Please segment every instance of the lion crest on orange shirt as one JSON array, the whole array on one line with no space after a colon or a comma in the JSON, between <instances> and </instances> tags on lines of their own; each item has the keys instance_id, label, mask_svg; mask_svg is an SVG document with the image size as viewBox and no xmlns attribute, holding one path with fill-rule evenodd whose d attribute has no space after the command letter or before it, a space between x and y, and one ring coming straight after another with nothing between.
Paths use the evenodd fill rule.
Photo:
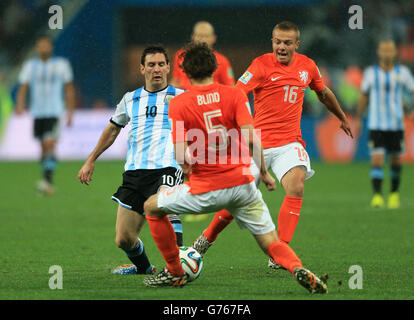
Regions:
<instances>
[{"instance_id":1,"label":"lion crest on orange shirt","mask_svg":"<svg viewBox=\"0 0 414 320\"><path fill-rule=\"evenodd\" d=\"M306 71L299 71L299 75L302 82L303 81L306 85L308 78L308 72Z\"/></svg>"}]
</instances>

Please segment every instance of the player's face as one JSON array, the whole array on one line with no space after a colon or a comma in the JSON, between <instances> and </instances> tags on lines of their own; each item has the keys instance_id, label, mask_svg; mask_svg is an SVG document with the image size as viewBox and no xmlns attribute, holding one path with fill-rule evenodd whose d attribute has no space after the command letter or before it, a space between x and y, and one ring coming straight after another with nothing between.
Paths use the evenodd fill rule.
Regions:
<instances>
[{"instance_id":1,"label":"player's face","mask_svg":"<svg viewBox=\"0 0 414 320\"><path fill-rule=\"evenodd\" d=\"M192 41L196 43L206 43L211 49L216 41L216 36L212 27L206 24L201 24L195 28L193 33L192 36Z\"/></svg>"},{"instance_id":2,"label":"player's face","mask_svg":"<svg viewBox=\"0 0 414 320\"><path fill-rule=\"evenodd\" d=\"M290 64L293 58L295 52L299 46L299 42L297 39L297 35L296 31L292 30L283 30L275 29L273 32L272 43L273 51L278 61L283 64Z\"/></svg>"},{"instance_id":3,"label":"player's face","mask_svg":"<svg viewBox=\"0 0 414 320\"><path fill-rule=\"evenodd\" d=\"M397 54L397 51L395 45L393 41L384 41L379 44L379 46L377 52L380 61L389 62L387 63L392 62L395 58Z\"/></svg>"},{"instance_id":4,"label":"player's face","mask_svg":"<svg viewBox=\"0 0 414 320\"><path fill-rule=\"evenodd\" d=\"M39 56L43 59L47 59L52 55L53 47L52 43L51 42L48 38L40 38L36 43L36 51Z\"/></svg>"},{"instance_id":5,"label":"player's face","mask_svg":"<svg viewBox=\"0 0 414 320\"><path fill-rule=\"evenodd\" d=\"M167 78L170 71L170 65L166 61L166 56L162 53L157 53L151 54L146 55L145 60L145 65L141 65L140 69L145 78L145 85L146 89L150 91L154 91L159 90L167 86Z\"/></svg>"}]
</instances>

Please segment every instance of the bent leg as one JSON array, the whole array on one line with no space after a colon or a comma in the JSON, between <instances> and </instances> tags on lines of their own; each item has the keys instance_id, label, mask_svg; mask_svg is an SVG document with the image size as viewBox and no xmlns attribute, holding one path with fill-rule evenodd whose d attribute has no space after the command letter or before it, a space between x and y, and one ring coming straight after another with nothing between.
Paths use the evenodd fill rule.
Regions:
<instances>
[{"instance_id":1,"label":"bent leg","mask_svg":"<svg viewBox=\"0 0 414 320\"><path fill-rule=\"evenodd\" d=\"M116 235L115 242L118 247L123 250L132 263L137 267L138 273L149 273L153 268L145 252L143 242L138 238L141 230L145 222L144 216L132 210L127 209L119 205L118 207L116 225Z\"/></svg>"}]
</instances>

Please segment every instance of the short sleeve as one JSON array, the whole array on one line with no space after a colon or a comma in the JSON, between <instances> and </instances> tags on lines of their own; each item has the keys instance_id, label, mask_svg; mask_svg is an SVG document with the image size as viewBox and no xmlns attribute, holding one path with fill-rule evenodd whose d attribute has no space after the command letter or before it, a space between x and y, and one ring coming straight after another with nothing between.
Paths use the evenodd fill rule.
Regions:
<instances>
[{"instance_id":1,"label":"short sleeve","mask_svg":"<svg viewBox=\"0 0 414 320\"><path fill-rule=\"evenodd\" d=\"M366 68L368 69L364 70L362 83L361 84L361 91L365 94L367 94L370 89L372 85L373 74L372 73L372 68Z\"/></svg>"},{"instance_id":2,"label":"short sleeve","mask_svg":"<svg viewBox=\"0 0 414 320\"><path fill-rule=\"evenodd\" d=\"M22 84L28 84L30 81L32 70L32 65L31 61L26 61L28 62L24 63L23 67L19 75L19 83Z\"/></svg>"},{"instance_id":3,"label":"short sleeve","mask_svg":"<svg viewBox=\"0 0 414 320\"><path fill-rule=\"evenodd\" d=\"M116 125L121 127L125 127L128 123L130 119L127 112L126 108L126 94L118 104L115 111L114 115L112 116L110 121Z\"/></svg>"},{"instance_id":4,"label":"short sleeve","mask_svg":"<svg viewBox=\"0 0 414 320\"><path fill-rule=\"evenodd\" d=\"M403 81L404 85L407 89L409 91L412 93L414 93L414 80L412 75L410 71L406 66L403 70Z\"/></svg>"},{"instance_id":5,"label":"short sleeve","mask_svg":"<svg viewBox=\"0 0 414 320\"><path fill-rule=\"evenodd\" d=\"M73 72L70 64L68 60L64 59L63 59L61 63L62 73L64 83L68 83L73 81Z\"/></svg>"},{"instance_id":6,"label":"short sleeve","mask_svg":"<svg viewBox=\"0 0 414 320\"><path fill-rule=\"evenodd\" d=\"M169 115L169 119L173 143L183 142L186 141L186 130L184 124L184 119L181 112L182 106L182 104L178 104L177 102L177 98L173 98L170 102L169 105L169 109L168 113Z\"/></svg>"},{"instance_id":7,"label":"short sleeve","mask_svg":"<svg viewBox=\"0 0 414 320\"><path fill-rule=\"evenodd\" d=\"M265 72L262 65L260 63L257 59L255 59L245 72L238 80L236 86L237 87L241 89L247 94L253 90L262 83L265 78Z\"/></svg>"},{"instance_id":8,"label":"short sleeve","mask_svg":"<svg viewBox=\"0 0 414 320\"><path fill-rule=\"evenodd\" d=\"M311 61L311 75L312 79L309 85L310 89L314 90L315 92L319 92L323 90L324 86L322 76L319 69L316 64L312 59Z\"/></svg>"},{"instance_id":9,"label":"short sleeve","mask_svg":"<svg viewBox=\"0 0 414 320\"><path fill-rule=\"evenodd\" d=\"M253 124L253 118L252 118L250 105L247 97L245 93L241 90L237 88L236 87L234 97L234 101L235 115L238 128L239 127L249 124Z\"/></svg>"}]
</instances>

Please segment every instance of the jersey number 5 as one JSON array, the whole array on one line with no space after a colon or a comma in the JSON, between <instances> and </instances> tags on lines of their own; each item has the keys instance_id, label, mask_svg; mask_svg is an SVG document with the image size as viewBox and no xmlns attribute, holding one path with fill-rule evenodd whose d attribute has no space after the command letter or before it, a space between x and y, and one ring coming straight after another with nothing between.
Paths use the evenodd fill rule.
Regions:
<instances>
[{"instance_id":1,"label":"jersey number 5","mask_svg":"<svg viewBox=\"0 0 414 320\"><path fill-rule=\"evenodd\" d=\"M218 135L219 139L219 143L217 144L209 144L209 148L215 150L220 150L225 149L227 148L229 143L228 141L228 137L227 128L223 125L219 124L217 125L213 125L212 122L212 118L222 116L222 112L219 108L218 110L216 110L205 112L203 114L204 119L208 134L213 134Z\"/></svg>"}]
</instances>

